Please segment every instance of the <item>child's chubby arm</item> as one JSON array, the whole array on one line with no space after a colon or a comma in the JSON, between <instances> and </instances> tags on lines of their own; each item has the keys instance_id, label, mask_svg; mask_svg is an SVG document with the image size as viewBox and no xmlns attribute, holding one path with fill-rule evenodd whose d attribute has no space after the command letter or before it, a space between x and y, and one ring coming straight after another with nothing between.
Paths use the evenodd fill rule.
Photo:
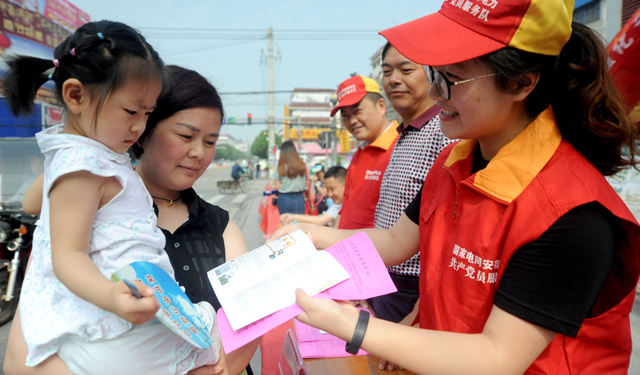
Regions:
<instances>
[{"instance_id":1,"label":"child's chubby arm","mask_svg":"<svg viewBox=\"0 0 640 375\"><path fill-rule=\"evenodd\" d=\"M49 193L50 207L50 222L52 262L54 272L57 278L74 294L104 310L112 312L133 324L141 324L154 317L159 305L152 289L141 283L135 284L143 298L135 298L124 282L113 283L100 272L88 255L92 225L97 210L112 199L122 188L117 179L97 176L85 171L66 174L55 181Z\"/></svg>"}]
</instances>

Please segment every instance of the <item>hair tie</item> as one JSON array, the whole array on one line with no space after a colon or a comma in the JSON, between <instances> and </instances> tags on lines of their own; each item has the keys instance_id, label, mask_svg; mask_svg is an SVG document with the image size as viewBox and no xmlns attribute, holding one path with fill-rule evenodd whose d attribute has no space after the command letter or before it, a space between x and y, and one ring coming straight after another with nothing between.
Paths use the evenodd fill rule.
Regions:
<instances>
[{"instance_id":1,"label":"hair tie","mask_svg":"<svg viewBox=\"0 0 640 375\"><path fill-rule=\"evenodd\" d=\"M97 32L97 36L98 36L100 40L104 40L104 36L103 35L101 32Z\"/></svg>"},{"instance_id":2,"label":"hair tie","mask_svg":"<svg viewBox=\"0 0 640 375\"><path fill-rule=\"evenodd\" d=\"M53 74L49 74L48 76L48 80L51 81L53 81Z\"/></svg>"},{"instance_id":3,"label":"hair tie","mask_svg":"<svg viewBox=\"0 0 640 375\"><path fill-rule=\"evenodd\" d=\"M75 48L71 48L70 53L71 55L75 57L76 55L76 53Z\"/></svg>"}]
</instances>

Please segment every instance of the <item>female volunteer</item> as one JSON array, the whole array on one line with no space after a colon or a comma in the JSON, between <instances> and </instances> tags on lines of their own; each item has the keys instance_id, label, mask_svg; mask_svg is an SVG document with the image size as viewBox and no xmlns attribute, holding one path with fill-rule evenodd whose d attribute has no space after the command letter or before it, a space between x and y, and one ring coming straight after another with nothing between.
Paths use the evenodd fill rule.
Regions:
<instances>
[{"instance_id":1,"label":"female volunteer","mask_svg":"<svg viewBox=\"0 0 640 375\"><path fill-rule=\"evenodd\" d=\"M428 176L422 191L391 230L366 230L387 265L399 264L421 251L419 330L372 318L367 327L366 318L351 307L326 299L310 298L298 290L297 303L306 311L297 318L346 340L351 351L359 347L416 372L434 374L627 374L631 349L629 318L639 274L640 227L604 177L632 164L639 153L637 125L630 122L608 76L605 51L598 36L585 26L571 23L574 4L571 0L520 0L446 1L439 12L381 32L402 55L424 65L432 86L429 93L441 109L442 131L448 138L465 140L444 149ZM301 227L321 249L354 233L300 224L276 230L272 238ZM624 157L623 147L627 147L631 157Z\"/></svg>"},{"instance_id":2,"label":"female volunteer","mask_svg":"<svg viewBox=\"0 0 640 375\"><path fill-rule=\"evenodd\" d=\"M307 185L307 175L306 166L300 157L292 141L285 141L281 146L279 163L274 174L275 186L279 192L277 206L280 213L305 214L305 208L303 191Z\"/></svg>"},{"instance_id":3,"label":"female volunteer","mask_svg":"<svg viewBox=\"0 0 640 375\"><path fill-rule=\"evenodd\" d=\"M221 307L207 279L206 271L247 252L247 246L239 228L226 211L208 203L198 196L192 187L195 182L205 171L213 159L223 113L222 102L215 88L203 77L194 71L175 66L168 66L169 88L159 97L156 108L148 119L147 128L134 147L134 152L140 161L136 169L158 208L158 225L163 231L167 240L165 249L169 255L178 283L186 288L186 293L194 304L205 299L217 309ZM38 367L25 367L26 347L20 329L19 314L16 314L11 329L4 365L5 374L68 374L68 370L59 357L53 356ZM259 343L259 339L225 356L229 374L238 374L248 365ZM40 180L40 193L34 193L30 190L25 200L25 209L39 212L40 202L27 202L31 196L42 197ZM213 366L193 370L191 374L217 374Z\"/></svg>"}]
</instances>

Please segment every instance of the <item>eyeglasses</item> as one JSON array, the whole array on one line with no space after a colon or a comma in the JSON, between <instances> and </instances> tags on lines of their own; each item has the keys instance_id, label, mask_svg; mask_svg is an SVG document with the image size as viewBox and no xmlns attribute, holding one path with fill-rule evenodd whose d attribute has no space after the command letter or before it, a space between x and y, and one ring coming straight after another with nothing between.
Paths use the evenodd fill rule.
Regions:
<instances>
[{"instance_id":1,"label":"eyeglasses","mask_svg":"<svg viewBox=\"0 0 640 375\"><path fill-rule=\"evenodd\" d=\"M449 100L451 94L450 87L456 85L473 81L479 79L491 76L497 75L499 73L493 73L474 78L469 79L456 82L452 82L447 79L442 72L436 70L429 66L425 65L423 67L427 77L429 83L431 84L435 83L439 93L444 100Z\"/></svg>"}]
</instances>

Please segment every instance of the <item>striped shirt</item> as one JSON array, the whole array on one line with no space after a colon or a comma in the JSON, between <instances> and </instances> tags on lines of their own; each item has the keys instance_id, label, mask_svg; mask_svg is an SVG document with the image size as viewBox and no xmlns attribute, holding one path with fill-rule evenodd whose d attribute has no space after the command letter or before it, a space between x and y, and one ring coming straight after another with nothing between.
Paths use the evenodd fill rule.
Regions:
<instances>
[{"instance_id":1,"label":"striped shirt","mask_svg":"<svg viewBox=\"0 0 640 375\"><path fill-rule=\"evenodd\" d=\"M434 105L413 121L404 130L402 124L398 127L399 137L382 180L380 191L380 195L375 214L375 228L387 229L392 227L421 188L428 172L442 149L453 141L445 137L440 130L439 107ZM420 276L420 258L418 253L402 265L388 267L389 273L411 276Z\"/></svg>"}]
</instances>

